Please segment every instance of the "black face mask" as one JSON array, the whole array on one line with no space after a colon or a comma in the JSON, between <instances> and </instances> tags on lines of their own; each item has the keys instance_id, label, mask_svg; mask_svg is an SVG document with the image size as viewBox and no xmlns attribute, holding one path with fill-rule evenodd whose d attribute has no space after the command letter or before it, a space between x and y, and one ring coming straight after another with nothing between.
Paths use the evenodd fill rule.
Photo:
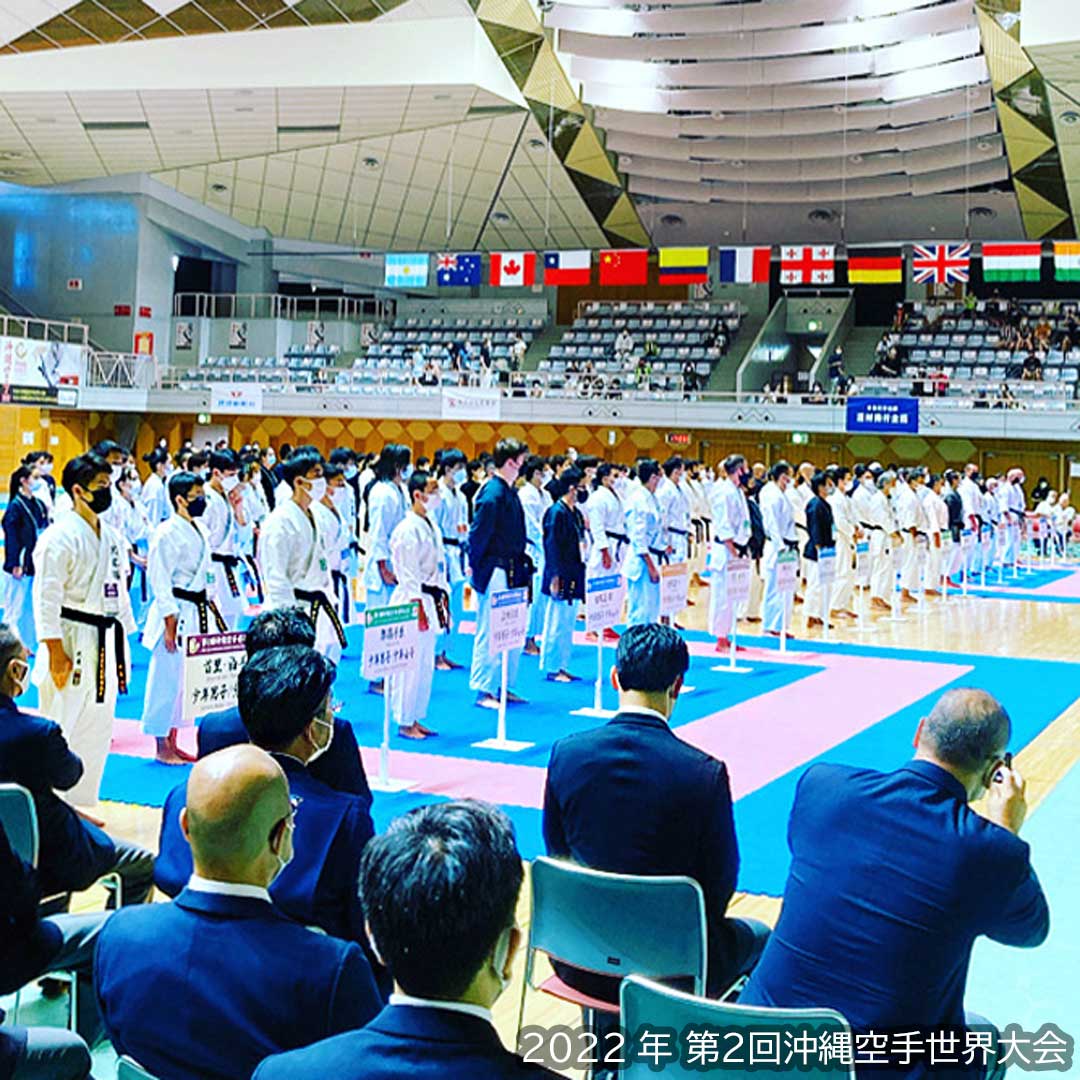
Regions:
<instances>
[{"instance_id":1,"label":"black face mask","mask_svg":"<svg viewBox=\"0 0 1080 1080\"><path fill-rule=\"evenodd\" d=\"M578 505L585 503L589 493L587 488L582 487L577 489L576 497L576 501Z\"/></svg>"},{"instance_id":2,"label":"black face mask","mask_svg":"<svg viewBox=\"0 0 1080 1080\"><path fill-rule=\"evenodd\" d=\"M86 492L90 497L88 501L89 508L97 515L100 515L108 510L112 503L112 491L111 486L89 490Z\"/></svg>"},{"instance_id":3,"label":"black face mask","mask_svg":"<svg viewBox=\"0 0 1080 1080\"><path fill-rule=\"evenodd\" d=\"M193 518L201 517L205 511L207 503L205 496L199 496L192 499L188 502L187 508L189 515Z\"/></svg>"}]
</instances>

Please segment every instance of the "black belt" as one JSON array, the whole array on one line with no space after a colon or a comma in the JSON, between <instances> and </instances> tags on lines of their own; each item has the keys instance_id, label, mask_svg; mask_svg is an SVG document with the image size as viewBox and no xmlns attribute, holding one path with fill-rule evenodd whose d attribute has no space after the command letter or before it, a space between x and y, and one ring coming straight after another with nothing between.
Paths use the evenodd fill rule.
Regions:
<instances>
[{"instance_id":1,"label":"black belt","mask_svg":"<svg viewBox=\"0 0 1080 1080\"><path fill-rule=\"evenodd\" d=\"M258 564L254 556L244 556L244 560L251 572L255 583L258 603L263 604L265 600L265 596Z\"/></svg>"},{"instance_id":2,"label":"black belt","mask_svg":"<svg viewBox=\"0 0 1080 1080\"><path fill-rule=\"evenodd\" d=\"M628 536L624 534L608 531L606 535L610 538L614 538L619 544L629 544L630 541Z\"/></svg>"},{"instance_id":3,"label":"black belt","mask_svg":"<svg viewBox=\"0 0 1080 1080\"><path fill-rule=\"evenodd\" d=\"M323 590L304 590L294 588L294 596L299 600L311 604L311 616L312 622L317 624L318 617L320 610L324 610L331 621L334 629L342 648L346 648L347 642L344 630L336 611Z\"/></svg>"},{"instance_id":4,"label":"black belt","mask_svg":"<svg viewBox=\"0 0 1080 1080\"><path fill-rule=\"evenodd\" d=\"M687 530L678 529L674 527L669 526L669 531L677 535L684 536L689 536L689 531Z\"/></svg>"},{"instance_id":5,"label":"black belt","mask_svg":"<svg viewBox=\"0 0 1080 1080\"><path fill-rule=\"evenodd\" d=\"M344 620L348 621L350 617L348 579L344 572L337 570L331 570L331 575L335 593L335 598L341 602Z\"/></svg>"},{"instance_id":6,"label":"black belt","mask_svg":"<svg viewBox=\"0 0 1080 1080\"><path fill-rule=\"evenodd\" d=\"M463 577L465 574L465 565L466 543L459 538L455 537L443 537L443 544L458 548L460 568ZM533 543L527 539L526 544ZM534 548L537 545L533 544Z\"/></svg>"},{"instance_id":7,"label":"black belt","mask_svg":"<svg viewBox=\"0 0 1080 1080\"><path fill-rule=\"evenodd\" d=\"M140 589L142 602L146 603L148 599L146 568L143 566L137 566L132 562L130 569L127 582L127 587L130 590L134 581L136 571L141 571Z\"/></svg>"},{"instance_id":8,"label":"black belt","mask_svg":"<svg viewBox=\"0 0 1080 1080\"><path fill-rule=\"evenodd\" d=\"M225 569L226 579L230 590L233 597L239 597L240 593L235 574L235 568L240 565L241 560L238 556L225 554L214 553L211 556L212 561L223 565Z\"/></svg>"},{"instance_id":9,"label":"black belt","mask_svg":"<svg viewBox=\"0 0 1080 1080\"><path fill-rule=\"evenodd\" d=\"M433 600L439 625L442 630L449 631L450 627L449 594L444 590L437 586L425 584L421 586L421 591Z\"/></svg>"},{"instance_id":10,"label":"black belt","mask_svg":"<svg viewBox=\"0 0 1080 1080\"><path fill-rule=\"evenodd\" d=\"M212 613L219 632L223 633L227 632L228 627L213 600L209 600L205 589L196 591L173 587L172 591L174 598L188 602L196 606L198 613L199 634L206 634L208 630L208 614Z\"/></svg>"},{"instance_id":11,"label":"black belt","mask_svg":"<svg viewBox=\"0 0 1080 1080\"><path fill-rule=\"evenodd\" d=\"M669 554L664 550L655 549L650 547L648 550L650 554L654 555L659 559L660 563L666 565L669 561Z\"/></svg>"},{"instance_id":12,"label":"black belt","mask_svg":"<svg viewBox=\"0 0 1080 1080\"><path fill-rule=\"evenodd\" d=\"M83 612L64 606L60 610L61 617L71 622L96 628L97 632L97 649L96 694L95 703L100 704L105 701L106 673L106 634L111 627L114 633L114 644L116 655L116 668L119 692L123 694L127 694L127 673L124 647L125 637L123 626L117 616Z\"/></svg>"}]
</instances>

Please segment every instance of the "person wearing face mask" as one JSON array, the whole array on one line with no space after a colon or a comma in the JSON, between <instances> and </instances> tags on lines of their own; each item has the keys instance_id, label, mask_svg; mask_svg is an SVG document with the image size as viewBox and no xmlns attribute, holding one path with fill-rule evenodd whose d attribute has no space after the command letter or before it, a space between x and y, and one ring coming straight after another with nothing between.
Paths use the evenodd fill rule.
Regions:
<instances>
[{"instance_id":1,"label":"person wearing face mask","mask_svg":"<svg viewBox=\"0 0 1080 1080\"><path fill-rule=\"evenodd\" d=\"M626 618L627 626L656 622L659 616L660 596L660 565L668 561L667 534L662 511L655 493L663 475L660 466L654 459L641 459L637 465L638 482L623 506L629 545L625 569L628 584Z\"/></svg>"},{"instance_id":2,"label":"person wearing face mask","mask_svg":"<svg viewBox=\"0 0 1080 1080\"><path fill-rule=\"evenodd\" d=\"M45 508L47 517L51 517L55 496L55 482L51 475L53 464L53 456L45 451L35 451L25 456L21 464L30 471L30 492Z\"/></svg>"},{"instance_id":3,"label":"person wearing face mask","mask_svg":"<svg viewBox=\"0 0 1080 1080\"><path fill-rule=\"evenodd\" d=\"M6 620L16 626L23 641L32 652L37 650L37 637L34 620L32 600L32 585L34 577L33 552L40 533L48 526L47 509L32 493L30 468L21 465L11 476L8 505L3 516L5 589L4 600L4 613Z\"/></svg>"},{"instance_id":4,"label":"person wearing face mask","mask_svg":"<svg viewBox=\"0 0 1080 1080\"><path fill-rule=\"evenodd\" d=\"M434 509L433 519L439 531L443 548L444 566L450 597L451 625L459 626L464 614L464 592L468 574L467 542L469 525L468 503L460 488L468 478L466 455L458 448L445 448L435 454L435 470L438 477L439 500ZM453 670L463 666L452 661L447 654L450 632L446 631L440 634L435 662L436 670Z\"/></svg>"},{"instance_id":5,"label":"person wearing face mask","mask_svg":"<svg viewBox=\"0 0 1080 1080\"><path fill-rule=\"evenodd\" d=\"M812 494L806 505L806 518L808 539L804 549L808 582L805 604L806 622L807 628L825 625L829 619L829 610L826 606L825 595L819 576L819 555L822 549L835 549L834 517L830 499L835 492L834 484L825 471L816 471L808 484Z\"/></svg>"},{"instance_id":6,"label":"person wearing face mask","mask_svg":"<svg viewBox=\"0 0 1080 1080\"><path fill-rule=\"evenodd\" d=\"M750 511L743 487L747 469L746 460L741 454L731 454L724 460L722 467L725 478L711 487L711 515L714 530L709 562L710 577L709 632L716 636L716 652L726 652L730 646L730 635L739 614L727 598L726 575L730 559L748 556L751 531Z\"/></svg>"},{"instance_id":7,"label":"person wearing face mask","mask_svg":"<svg viewBox=\"0 0 1080 1080\"><path fill-rule=\"evenodd\" d=\"M268 608L287 607L299 601L306 604L316 629L316 648L336 663L346 644L345 633L332 599L333 585L325 536L316 514L316 505L325 498L327 487L322 456L314 447L304 446L296 449L285 463L284 474L293 496L279 504L266 520L261 533L259 558Z\"/></svg>"},{"instance_id":8,"label":"person wearing face mask","mask_svg":"<svg viewBox=\"0 0 1080 1080\"><path fill-rule=\"evenodd\" d=\"M314 505L313 509L328 557L334 598L339 619L344 627L352 623L351 585L348 570L353 534L352 525L354 519L350 516L351 492L345 479L343 466L328 463L324 468L324 476L327 486L322 500Z\"/></svg>"},{"instance_id":9,"label":"person wearing face mask","mask_svg":"<svg viewBox=\"0 0 1080 1080\"><path fill-rule=\"evenodd\" d=\"M132 466L124 465L118 480L114 483L114 496L107 520L118 530L128 543L129 572L128 585L133 613L137 626L141 630L145 623L150 597L150 591L146 571L146 555L151 529L145 508L136 494L134 486L137 474Z\"/></svg>"},{"instance_id":10,"label":"person wearing face mask","mask_svg":"<svg viewBox=\"0 0 1080 1080\"><path fill-rule=\"evenodd\" d=\"M264 496L269 513L276 508L276 488L278 482L275 476L274 470L277 463L277 455L272 447L268 446L260 451L258 456L259 474L259 484Z\"/></svg>"},{"instance_id":11,"label":"person wearing face mask","mask_svg":"<svg viewBox=\"0 0 1080 1080\"><path fill-rule=\"evenodd\" d=\"M535 566L533 559L527 554L525 514L515 486L528 455L527 445L514 438L503 438L496 444L493 458L494 472L476 494L468 544L473 586L478 602L477 629L474 638L469 687L478 694L476 705L497 710L502 681L500 655L490 653L491 598L494 593L504 589L530 588ZM520 651L510 650L507 657L508 684L506 688L508 702L524 704L524 699L513 692Z\"/></svg>"},{"instance_id":12,"label":"person wearing face mask","mask_svg":"<svg viewBox=\"0 0 1080 1080\"><path fill-rule=\"evenodd\" d=\"M357 595L359 568L359 509L361 505L360 470L358 456L354 450L344 447L336 447L329 455L329 463L341 468L345 483L340 494L336 496L336 503L348 529L348 544L343 556L342 570L347 582L350 600Z\"/></svg>"},{"instance_id":13,"label":"person wearing face mask","mask_svg":"<svg viewBox=\"0 0 1080 1080\"><path fill-rule=\"evenodd\" d=\"M704 894L708 947L708 992L716 995L753 967L768 935L767 927L752 920L729 918L725 912L737 885L739 858L727 765L679 738L672 727L672 718L689 664L688 647L675 629L654 623L628 627L621 637L610 679L620 698L617 715L602 726L561 739L553 746L547 772L543 808L543 834L547 854L595 869L625 874L684 875L698 882ZM567 983L587 995L618 1002L618 979L557 965L556 970Z\"/></svg>"},{"instance_id":14,"label":"person wearing face mask","mask_svg":"<svg viewBox=\"0 0 1080 1080\"><path fill-rule=\"evenodd\" d=\"M311 704L307 720L276 703L273 721L305 728L274 756L255 745L230 746L197 762L188 778L186 806L176 816L182 843L189 844L193 871L175 901L125 909L109 919L97 942L95 981L106 1030L117 1052L132 1056L155 1075L180 1080L223 1080L249 1076L264 1057L364 1026L382 1007L369 964L357 943L309 929L310 914L294 918L279 900L279 882L303 858L311 869L325 858L337 837L318 831L329 822L320 812L318 797L299 799L304 766L295 757L323 739L311 716L323 705L301 690L289 698L292 705ZM342 902L355 900L355 876ZM271 670L248 682L275 680ZM302 825L305 814L314 819L315 829ZM296 665L289 664L290 681L296 678ZM309 659L305 673L317 674ZM331 681L323 673L319 689ZM288 739L284 726L275 735Z\"/></svg>"},{"instance_id":15,"label":"person wearing face mask","mask_svg":"<svg viewBox=\"0 0 1080 1080\"><path fill-rule=\"evenodd\" d=\"M577 492L583 480L583 471L574 465L564 471L559 482L562 492L558 500L546 511L543 521L544 568L542 580L542 592L548 597L543 624L540 668L549 681L566 683L578 680L567 669L571 653L576 612L585 595L585 570L586 524L577 506Z\"/></svg>"},{"instance_id":16,"label":"person wearing face mask","mask_svg":"<svg viewBox=\"0 0 1080 1080\"><path fill-rule=\"evenodd\" d=\"M110 506L113 495L108 462L91 452L68 461L63 472L63 485L75 509L61 513L41 535L34 552L35 577L32 591L36 626L42 646L36 654L32 680L38 688L41 713L59 724L73 749L86 766L82 777L69 794L74 803L94 805L110 744L117 694L127 692L130 663L127 636L137 631L126 586L128 574L127 542L100 517Z\"/></svg>"},{"instance_id":17,"label":"person wearing face mask","mask_svg":"<svg viewBox=\"0 0 1080 1080\"><path fill-rule=\"evenodd\" d=\"M170 470L171 457L165 449L157 447L142 458L151 471L140 493L140 501L144 507L151 530L172 515L166 485Z\"/></svg>"},{"instance_id":18,"label":"person wearing face mask","mask_svg":"<svg viewBox=\"0 0 1080 1080\"><path fill-rule=\"evenodd\" d=\"M394 566L398 569L398 582L390 596L391 605L414 603L418 605L419 634L415 663L407 669L389 675L390 711L400 735L410 739L421 739L437 734L422 723L428 713L435 662L436 639L450 630L449 594L441 532L435 520L439 502L439 485L433 474L418 470L410 476L407 486L411 501L410 511L391 533L389 547Z\"/></svg>"},{"instance_id":19,"label":"person wearing face mask","mask_svg":"<svg viewBox=\"0 0 1080 1080\"><path fill-rule=\"evenodd\" d=\"M913 471L898 476L894 489L893 506L897 530L901 537L900 566L901 601L908 604L916 600L915 594L920 588L920 571L918 557L918 541L920 534L925 537L927 533L923 510L915 489L919 484L918 475Z\"/></svg>"},{"instance_id":20,"label":"person wearing face mask","mask_svg":"<svg viewBox=\"0 0 1080 1080\"><path fill-rule=\"evenodd\" d=\"M397 1080L405 1076L419 1080L554 1080L555 1075L505 1049L492 1023L491 1008L506 989L524 937L515 920L524 874L512 823L498 807L471 799L421 807L392 821L386 833L370 842L361 864L360 890L369 918L374 946L392 971L395 989L386 1008L366 1027L262 1062L252 1080Z\"/></svg>"},{"instance_id":21,"label":"person wearing face mask","mask_svg":"<svg viewBox=\"0 0 1080 1080\"><path fill-rule=\"evenodd\" d=\"M206 507L203 520L210 540L214 570L213 597L229 629L237 629L244 615L245 601L241 571L242 557L238 548L239 528L244 521L242 512L238 457L231 449L213 451L209 456L210 478L205 487Z\"/></svg>"},{"instance_id":22,"label":"person wearing face mask","mask_svg":"<svg viewBox=\"0 0 1080 1080\"><path fill-rule=\"evenodd\" d=\"M1014 468L1007 473L1005 483L1001 485L1002 492L999 496L999 503L1002 509L1002 520L1006 523L1002 565L1014 567L1017 561L1022 541L1022 531L1025 518L1026 502L1023 489L1024 475L1022 469Z\"/></svg>"},{"instance_id":23,"label":"person wearing face mask","mask_svg":"<svg viewBox=\"0 0 1080 1080\"><path fill-rule=\"evenodd\" d=\"M242 591L250 589L254 592L257 603L261 606L265 601L265 593L257 560L257 543L262 524L270 512L259 478L257 459L250 451L240 455L239 486L239 500L237 508L237 529L236 548L241 557Z\"/></svg>"},{"instance_id":24,"label":"person wearing face mask","mask_svg":"<svg viewBox=\"0 0 1080 1080\"><path fill-rule=\"evenodd\" d=\"M834 536L836 549L835 576L831 589L830 614L834 617L857 618L857 613L853 610L855 546L862 536L849 492L852 486L851 471L848 467L837 465L825 470L834 487L828 501L833 513Z\"/></svg>"},{"instance_id":25,"label":"person wearing face mask","mask_svg":"<svg viewBox=\"0 0 1080 1080\"><path fill-rule=\"evenodd\" d=\"M683 459L676 454L663 463L663 474L654 493L661 510L666 531L669 560L674 563L687 562L689 555L690 505L682 485L685 468Z\"/></svg>"},{"instance_id":26,"label":"person wearing face mask","mask_svg":"<svg viewBox=\"0 0 1080 1080\"><path fill-rule=\"evenodd\" d=\"M148 559L148 573L154 593L141 643L151 652L142 716L143 731L156 739L156 761L171 765L188 764L196 759L177 745L177 729L191 724L183 718L183 641L188 635L224 632L229 628L217 606L212 584L214 577L210 541L203 519L207 504L202 480L189 472L177 472L168 481L168 492L174 513L153 532Z\"/></svg>"},{"instance_id":27,"label":"person wearing face mask","mask_svg":"<svg viewBox=\"0 0 1080 1080\"><path fill-rule=\"evenodd\" d=\"M534 567L529 623L523 651L523 655L540 656L540 649L537 640L542 635L548 599L541 589L545 564L543 519L548 509L553 503L549 488L544 479L549 470L545 469L545 459L538 455L530 455L523 465L520 478L522 482L516 491L524 513L526 536L526 552L533 561Z\"/></svg>"},{"instance_id":28,"label":"person wearing face mask","mask_svg":"<svg viewBox=\"0 0 1080 1080\"><path fill-rule=\"evenodd\" d=\"M626 532L625 516L622 501L616 487L618 476L617 467L607 462L601 462L597 467L589 502L589 527L592 541L589 547L587 565L587 573L590 577L601 576L614 572L621 573L629 547L629 538ZM604 641L614 642L618 640L618 634L612 627L603 631ZM595 635L591 635L589 640L595 640Z\"/></svg>"},{"instance_id":29,"label":"person wearing face mask","mask_svg":"<svg viewBox=\"0 0 1080 1080\"><path fill-rule=\"evenodd\" d=\"M769 468L768 481L761 490L759 500L765 537L763 560L764 591L763 602L764 629L769 635L780 636L784 624L791 626L792 597L780 593L777 580L778 557L785 550L798 551L798 543L794 513L786 491L791 481L792 466L782 459Z\"/></svg>"}]
</instances>

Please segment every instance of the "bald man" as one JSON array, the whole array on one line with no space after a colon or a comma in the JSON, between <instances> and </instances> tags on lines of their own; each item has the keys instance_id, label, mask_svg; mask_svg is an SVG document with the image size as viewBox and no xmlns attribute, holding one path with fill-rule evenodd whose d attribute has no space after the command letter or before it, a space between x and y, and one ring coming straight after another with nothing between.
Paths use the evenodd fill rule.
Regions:
<instances>
[{"instance_id":1,"label":"bald man","mask_svg":"<svg viewBox=\"0 0 1080 1080\"><path fill-rule=\"evenodd\" d=\"M1028 845L1017 836L1026 815L1025 785L1006 754L1012 727L1004 707L982 690L961 688L946 692L915 731L916 758L890 774L828 763L811 766L799 781L787 833L792 860L780 919L739 1003L791 1008L826 1006L842 1012L855 1032L960 1029L987 1025L964 1011L964 992L971 949L981 934L1008 946L1035 947L1045 940L1049 927L1048 904L1030 862ZM945 1076L920 1057L889 1076ZM946 1072L950 1076L997 1076L994 1066L985 1068L977 1066ZM968 804L986 795L981 816Z\"/></svg>"},{"instance_id":2,"label":"bald man","mask_svg":"<svg viewBox=\"0 0 1080 1080\"><path fill-rule=\"evenodd\" d=\"M95 981L105 1027L118 1053L131 1055L154 1074L176 1080L229 1080L249 1076L264 1057L366 1025L382 1005L361 947L305 928L276 910L267 889L292 857L294 806L283 769L268 753L252 745L236 745L202 758L191 771L181 825L192 850L194 871L184 891L171 903L122 909L106 925L98 946Z\"/></svg>"}]
</instances>

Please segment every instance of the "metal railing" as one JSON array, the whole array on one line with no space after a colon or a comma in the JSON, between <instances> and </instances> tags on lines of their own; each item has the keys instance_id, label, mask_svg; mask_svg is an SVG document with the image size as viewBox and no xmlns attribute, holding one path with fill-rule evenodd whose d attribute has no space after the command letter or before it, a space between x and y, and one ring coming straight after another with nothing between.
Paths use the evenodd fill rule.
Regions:
<instances>
[{"instance_id":1,"label":"metal railing","mask_svg":"<svg viewBox=\"0 0 1080 1080\"><path fill-rule=\"evenodd\" d=\"M176 293L173 304L173 317L240 319L244 320L267 319L297 320L356 321L384 321L393 316L385 301L374 298L340 296L332 297L289 295L274 293L193 293Z\"/></svg>"},{"instance_id":2,"label":"metal railing","mask_svg":"<svg viewBox=\"0 0 1080 1080\"><path fill-rule=\"evenodd\" d=\"M142 354L90 351L87 360L87 386L101 388L150 390L161 384L156 357Z\"/></svg>"},{"instance_id":3,"label":"metal railing","mask_svg":"<svg viewBox=\"0 0 1080 1080\"><path fill-rule=\"evenodd\" d=\"M55 341L86 346L88 342L89 327L83 323L75 323L26 317L10 314L1 314L0 319L0 336L19 337L34 340Z\"/></svg>"}]
</instances>

